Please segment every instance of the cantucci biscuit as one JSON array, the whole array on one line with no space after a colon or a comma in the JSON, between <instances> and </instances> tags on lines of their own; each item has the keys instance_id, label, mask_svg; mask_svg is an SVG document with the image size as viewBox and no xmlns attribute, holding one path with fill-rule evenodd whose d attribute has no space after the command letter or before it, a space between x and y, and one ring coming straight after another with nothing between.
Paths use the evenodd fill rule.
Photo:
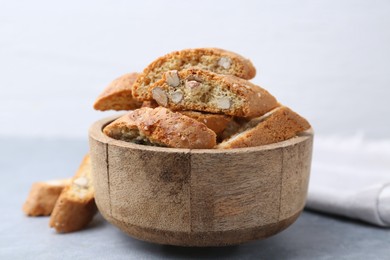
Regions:
<instances>
[{"instance_id":1,"label":"cantucci biscuit","mask_svg":"<svg viewBox=\"0 0 390 260\"><path fill-rule=\"evenodd\" d=\"M239 132L218 145L217 148L224 149L250 147L264 145L283 141L291 138L295 136L299 133L309 129L311 127L308 121L287 107L283 106L277 108L263 116L258 118L255 118L251 120L241 128Z\"/></svg>"},{"instance_id":2,"label":"cantucci biscuit","mask_svg":"<svg viewBox=\"0 0 390 260\"><path fill-rule=\"evenodd\" d=\"M215 48L200 48L196 49L187 49L170 53L157 59L145 68L142 74L137 79L133 86L133 96L142 101L153 99L148 90L148 88L159 80L164 72L172 70L178 70L178 71L192 67L204 70L212 71L221 74L233 75L245 79L252 79L256 74L256 70L252 63L247 59L233 52Z\"/></svg>"},{"instance_id":3,"label":"cantucci biscuit","mask_svg":"<svg viewBox=\"0 0 390 260\"><path fill-rule=\"evenodd\" d=\"M167 147L178 148L200 149L213 148L216 144L216 134L202 123L196 120L182 114L173 112L163 107L151 108L144 107L133 111L121 117L105 127L103 132L107 135L115 139L142 144L154 145Z\"/></svg>"},{"instance_id":4,"label":"cantucci biscuit","mask_svg":"<svg viewBox=\"0 0 390 260\"><path fill-rule=\"evenodd\" d=\"M86 155L83 160L77 172L69 185L65 187L57 201L50 218L50 227L53 227L58 233L66 233L76 231L84 228L90 222L97 211L97 208L94 199L94 189L92 185L91 164L89 155Z\"/></svg>"},{"instance_id":5,"label":"cantucci biscuit","mask_svg":"<svg viewBox=\"0 0 390 260\"><path fill-rule=\"evenodd\" d=\"M267 91L246 80L234 76L217 74L212 72L196 69L189 69L180 71L169 71L163 74L162 79L155 83L149 90L154 100L160 105L175 110L194 110L212 113L220 113L233 116L246 117L255 117L260 116L278 106L277 100Z\"/></svg>"},{"instance_id":6,"label":"cantucci biscuit","mask_svg":"<svg viewBox=\"0 0 390 260\"><path fill-rule=\"evenodd\" d=\"M64 179L62 180L57 180L42 182L37 182L32 185L30 192L26 201L23 206L23 210L26 215L31 216L48 216L51 214L55 204L63 189L70 183L71 179Z\"/></svg>"},{"instance_id":7,"label":"cantucci biscuit","mask_svg":"<svg viewBox=\"0 0 390 260\"><path fill-rule=\"evenodd\" d=\"M176 111L182 114L192 118L202 123L203 123L209 128L214 131L217 135L221 133L228 127L230 122L232 121L232 117L220 114L205 113L197 111ZM142 107L144 107L155 108L159 106L155 101L144 101L142 105Z\"/></svg>"},{"instance_id":8,"label":"cantucci biscuit","mask_svg":"<svg viewBox=\"0 0 390 260\"><path fill-rule=\"evenodd\" d=\"M204 124L210 129L214 131L217 135L221 134L228 126L229 124L233 119L232 117L220 114L216 114L206 113L195 111L177 111L180 113L196 120Z\"/></svg>"},{"instance_id":9,"label":"cantucci biscuit","mask_svg":"<svg viewBox=\"0 0 390 260\"><path fill-rule=\"evenodd\" d=\"M116 79L106 87L96 100L94 104L94 109L102 111L111 110L132 110L141 107L142 103L135 99L132 94L132 87L139 73L128 73Z\"/></svg>"}]
</instances>

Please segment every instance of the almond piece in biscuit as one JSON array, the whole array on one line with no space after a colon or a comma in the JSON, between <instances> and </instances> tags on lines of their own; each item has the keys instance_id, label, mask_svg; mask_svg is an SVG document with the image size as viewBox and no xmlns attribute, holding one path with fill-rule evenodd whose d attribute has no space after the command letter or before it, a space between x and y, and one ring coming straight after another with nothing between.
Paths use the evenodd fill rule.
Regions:
<instances>
[{"instance_id":1,"label":"almond piece in biscuit","mask_svg":"<svg viewBox=\"0 0 390 260\"><path fill-rule=\"evenodd\" d=\"M77 172L69 185L65 187L57 201L50 218L50 227L53 227L58 233L66 233L80 230L87 226L97 211L97 208L94 199L94 189L92 185L91 174L91 164L89 155L86 155L83 160Z\"/></svg>"},{"instance_id":2,"label":"almond piece in biscuit","mask_svg":"<svg viewBox=\"0 0 390 260\"><path fill-rule=\"evenodd\" d=\"M70 179L63 179L61 180L57 180L42 182L37 182L32 185L30 192L26 201L23 206L23 210L26 215L31 216L48 216L51 214L55 204L63 189L70 183Z\"/></svg>"},{"instance_id":3,"label":"almond piece in biscuit","mask_svg":"<svg viewBox=\"0 0 390 260\"><path fill-rule=\"evenodd\" d=\"M132 86L136 79L139 74L137 73L128 73L116 79L106 87L96 100L94 104L94 109L102 111L111 110L132 110L141 107L142 103L135 99L132 94Z\"/></svg>"},{"instance_id":4,"label":"almond piece in biscuit","mask_svg":"<svg viewBox=\"0 0 390 260\"><path fill-rule=\"evenodd\" d=\"M250 147L264 145L283 141L291 138L295 136L299 133L309 129L311 127L308 121L287 107L283 106L275 109L261 117L252 119L240 129L239 133L234 135L230 138L219 144L216 148L224 149Z\"/></svg>"},{"instance_id":5,"label":"almond piece in biscuit","mask_svg":"<svg viewBox=\"0 0 390 260\"><path fill-rule=\"evenodd\" d=\"M277 100L268 92L260 87L246 80L230 75L221 75L208 71L196 69L187 69L177 72L181 82L178 86L174 87L168 84L166 74L149 89L152 96L159 105L175 110L193 110L212 113L216 113L242 117L257 117L262 115L278 106ZM182 95L181 99L176 98L178 93ZM167 98L161 100L162 96ZM158 92L159 96L154 94Z\"/></svg>"},{"instance_id":6,"label":"almond piece in biscuit","mask_svg":"<svg viewBox=\"0 0 390 260\"><path fill-rule=\"evenodd\" d=\"M175 72L192 67L195 68L212 71L219 74L233 75L245 79L252 79L256 74L256 70L252 63L247 59L235 53L221 49L213 48L200 48L196 49L187 49L170 53L157 59L147 66L137 79L133 86L133 93L134 97L142 101L151 100L152 96L148 90L149 86L152 85L160 79L164 73L170 71L167 78L170 85L174 87L178 82L177 74Z\"/></svg>"},{"instance_id":7,"label":"almond piece in biscuit","mask_svg":"<svg viewBox=\"0 0 390 260\"><path fill-rule=\"evenodd\" d=\"M216 144L216 134L204 124L196 120L182 114L173 112L163 107L151 108L144 107L130 112L109 124L104 129L104 133L110 137L117 139L142 144L154 145L175 148L202 149L213 148Z\"/></svg>"}]
</instances>

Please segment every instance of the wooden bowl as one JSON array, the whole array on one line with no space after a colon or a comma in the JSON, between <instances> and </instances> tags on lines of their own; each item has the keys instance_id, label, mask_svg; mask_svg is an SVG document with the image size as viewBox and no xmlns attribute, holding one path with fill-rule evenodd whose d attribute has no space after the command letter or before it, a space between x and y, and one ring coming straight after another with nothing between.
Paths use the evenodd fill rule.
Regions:
<instances>
[{"instance_id":1,"label":"wooden bowl","mask_svg":"<svg viewBox=\"0 0 390 260\"><path fill-rule=\"evenodd\" d=\"M293 223L298 217L304 206L307 193L311 162L313 135L312 130L306 131L299 136L289 140L265 146L225 150L209 149L189 150L146 146L115 140L103 134L102 128L116 118L110 117L99 121L93 124L89 131L90 153L92 164L96 203L103 217L132 237L156 243L183 246L216 246L233 245L268 237L281 231Z\"/></svg>"}]
</instances>

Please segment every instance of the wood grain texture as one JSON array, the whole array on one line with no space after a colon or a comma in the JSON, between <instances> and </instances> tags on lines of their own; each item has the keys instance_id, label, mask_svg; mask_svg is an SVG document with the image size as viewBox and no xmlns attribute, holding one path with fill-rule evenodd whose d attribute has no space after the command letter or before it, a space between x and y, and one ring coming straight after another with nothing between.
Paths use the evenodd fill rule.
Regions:
<instances>
[{"instance_id":1,"label":"wood grain texture","mask_svg":"<svg viewBox=\"0 0 390 260\"><path fill-rule=\"evenodd\" d=\"M257 239L265 238L283 230L295 221L304 207L310 171L313 134L310 129L298 137L279 143L256 147L226 150L208 149L191 150L144 146L111 139L102 133L102 128L116 118L112 117L97 121L90 129L90 150L96 194L96 202L101 213L109 221L128 234L136 238L156 243L186 246L218 246L238 244Z\"/></svg>"},{"instance_id":2,"label":"wood grain texture","mask_svg":"<svg viewBox=\"0 0 390 260\"><path fill-rule=\"evenodd\" d=\"M101 141L96 140L93 136L89 136L90 147L90 151L95 155L91 157L92 172L93 176L92 182L95 189L95 202L97 198L110 198L109 185L108 167L107 158L107 144ZM99 199L99 203L97 206L100 212L108 211L111 215L111 204L109 199Z\"/></svg>"},{"instance_id":3,"label":"wood grain texture","mask_svg":"<svg viewBox=\"0 0 390 260\"><path fill-rule=\"evenodd\" d=\"M299 209L303 208L305 203L308 188L312 153L312 139L309 141L301 142L287 146L283 148L283 163L282 168L283 176L281 190L281 206L279 219L283 219L295 213ZM312 135L305 134L306 136L312 138Z\"/></svg>"},{"instance_id":4,"label":"wood grain texture","mask_svg":"<svg viewBox=\"0 0 390 260\"><path fill-rule=\"evenodd\" d=\"M170 231L190 231L190 175L189 152L162 153L158 151L145 151L142 149L135 149L131 150L125 147L108 146L108 158L110 173L110 193L112 212L113 217L131 224L138 225L147 228L153 228Z\"/></svg>"},{"instance_id":5,"label":"wood grain texture","mask_svg":"<svg viewBox=\"0 0 390 260\"><path fill-rule=\"evenodd\" d=\"M280 162L282 154L276 150L272 150L267 152L261 151L257 151L245 152L244 154L233 152L222 152L206 154L201 151L193 151L191 155L191 210L192 231L219 231L241 229L277 222L280 203L279 197L280 193L281 165L272 162Z\"/></svg>"}]
</instances>

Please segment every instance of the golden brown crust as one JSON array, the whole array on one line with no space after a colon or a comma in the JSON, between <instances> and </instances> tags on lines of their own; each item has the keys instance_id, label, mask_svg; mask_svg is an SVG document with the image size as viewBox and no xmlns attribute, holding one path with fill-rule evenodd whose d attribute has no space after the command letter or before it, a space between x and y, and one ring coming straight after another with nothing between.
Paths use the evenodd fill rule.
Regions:
<instances>
[{"instance_id":1,"label":"golden brown crust","mask_svg":"<svg viewBox=\"0 0 390 260\"><path fill-rule=\"evenodd\" d=\"M196 111L177 111L180 113L196 120L204 124L210 129L212 130L218 135L224 131L232 120L233 120L232 117L220 114L218 114L204 113Z\"/></svg>"},{"instance_id":2,"label":"golden brown crust","mask_svg":"<svg viewBox=\"0 0 390 260\"><path fill-rule=\"evenodd\" d=\"M159 106L157 102L153 100L149 101L143 101L142 106L140 107L144 107L155 108Z\"/></svg>"},{"instance_id":3,"label":"golden brown crust","mask_svg":"<svg viewBox=\"0 0 390 260\"><path fill-rule=\"evenodd\" d=\"M115 139L120 140L142 144L147 144L149 143L146 138L144 138L141 134L138 129L137 123L129 117L129 114L126 114L115 120L106 126L103 130L104 133L108 136Z\"/></svg>"},{"instance_id":4,"label":"golden brown crust","mask_svg":"<svg viewBox=\"0 0 390 260\"><path fill-rule=\"evenodd\" d=\"M70 183L70 179L64 179L62 180L58 180L43 182L37 182L32 185L30 192L26 201L23 206L23 210L26 215L31 216L48 216L51 214L55 204L63 189Z\"/></svg>"},{"instance_id":5,"label":"golden brown crust","mask_svg":"<svg viewBox=\"0 0 390 260\"><path fill-rule=\"evenodd\" d=\"M205 124L208 128L214 131L217 135L224 131L226 127L228 127L229 123L232 121L232 117L220 114L202 113L204 112L194 111L176 111L178 112L189 117L194 119L200 122ZM157 102L153 100L154 101L144 101L142 105L142 107L144 107L155 108L159 106Z\"/></svg>"},{"instance_id":6,"label":"golden brown crust","mask_svg":"<svg viewBox=\"0 0 390 260\"><path fill-rule=\"evenodd\" d=\"M197 111L176 111L178 112L189 117L194 119L200 122L205 124L208 128L212 130L218 135L225 130L233 119L229 116L218 114L205 113ZM155 108L159 106L157 102L153 100L154 101L144 101L142 105L142 107L144 107Z\"/></svg>"},{"instance_id":7,"label":"golden brown crust","mask_svg":"<svg viewBox=\"0 0 390 260\"><path fill-rule=\"evenodd\" d=\"M142 74L137 79L133 86L133 93L134 97L142 101L153 99L148 91L148 87L160 79L164 72L170 70L180 70L193 67L205 70L209 70L221 74L232 75L246 79L252 79L256 74L256 70L252 63L247 59L238 54L218 48L200 48L196 49L187 49L170 53L158 58L145 68Z\"/></svg>"},{"instance_id":8,"label":"golden brown crust","mask_svg":"<svg viewBox=\"0 0 390 260\"><path fill-rule=\"evenodd\" d=\"M161 79L148 89L154 99L162 106L167 107L173 110L194 110L212 113L219 113L233 116L246 117L258 117L278 106L277 100L266 90L246 80L230 75L221 75L208 71L196 69L188 69L177 72L175 71L170 71L164 74ZM176 78L175 86L172 86L172 77Z\"/></svg>"},{"instance_id":9,"label":"golden brown crust","mask_svg":"<svg viewBox=\"0 0 390 260\"><path fill-rule=\"evenodd\" d=\"M53 210L50 220L50 227L55 228L57 232L64 233L76 231L81 229L88 225L97 211L94 199L94 189L91 182L91 164L89 155L86 155L83 160L76 174L72 179L72 183L65 187L57 201Z\"/></svg>"},{"instance_id":10,"label":"golden brown crust","mask_svg":"<svg viewBox=\"0 0 390 260\"><path fill-rule=\"evenodd\" d=\"M134 136L134 130L137 129L140 137L148 140L152 144L175 148L203 149L212 148L216 145L216 134L202 123L195 120L182 114L173 112L163 107L151 108L144 107L133 111L113 122L104 128L104 133L112 138L129 141L131 135L135 141L138 137Z\"/></svg>"},{"instance_id":11,"label":"golden brown crust","mask_svg":"<svg viewBox=\"0 0 390 260\"><path fill-rule=\"evenodd\" d=\"M142 103L135 99L132 94L132 86L140 73L128 73L116 79L108 85L95 101L94 105L94 109L102 111L111 110L132 110L141 107Z\"/></svg>"},{"instance_id":12,"label":"golden brown crust","mask_svg":"<svg viewBox=\"0 0 390 260\"><path fill-rule=\"evenodd\" d=\"M308 121L287 107L282 106L282 107L277 108L262 117L253 119L247 123L241 131L241 132L233 136L229 139L219 144L216 148L226 149L259 146L279 142L289 139L306 130L311 127Z\"/></svg>"}]
</instances>

